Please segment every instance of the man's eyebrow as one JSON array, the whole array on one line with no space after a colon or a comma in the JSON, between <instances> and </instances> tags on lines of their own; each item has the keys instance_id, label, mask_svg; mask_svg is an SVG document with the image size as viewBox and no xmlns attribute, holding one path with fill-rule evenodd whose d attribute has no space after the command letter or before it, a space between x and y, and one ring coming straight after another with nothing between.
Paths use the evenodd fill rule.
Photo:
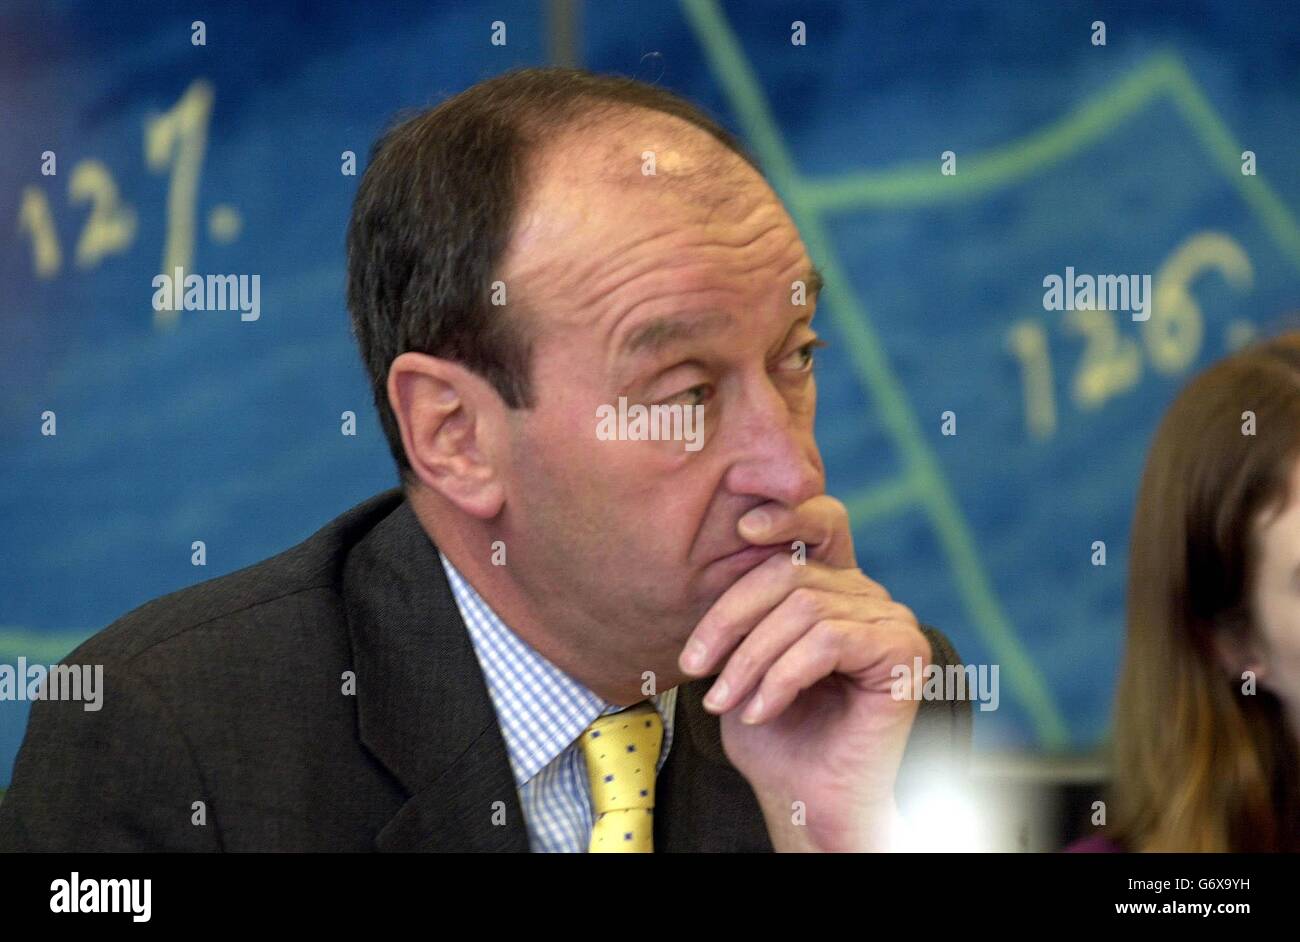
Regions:
<instances>
[{"instance_id":1,"label":"man's eyebrow","mask_svg":"<svg viewBox=\"0 0 1300 942\"><path fill-rule=\"evenodd\" d=\"M635 328L624 340L619 348L621 355L628 356L636 354L656 354L671 344L721 331L732 319L719 311L690 316L663 316L648 321Z\"/></svg>"},{"instance_id":2,"label":"man's eyebrow","mask_svg":"<svg viewBox=\"0 0 1300 942\"><path fill-rule=\"evenodd\" d=\"M824 279L822 274L816 265L810 265L809 271L805 278L806 290L806 294L809 299L813 301L817 300L824 285Z\"/></svg>"}]
</instances>

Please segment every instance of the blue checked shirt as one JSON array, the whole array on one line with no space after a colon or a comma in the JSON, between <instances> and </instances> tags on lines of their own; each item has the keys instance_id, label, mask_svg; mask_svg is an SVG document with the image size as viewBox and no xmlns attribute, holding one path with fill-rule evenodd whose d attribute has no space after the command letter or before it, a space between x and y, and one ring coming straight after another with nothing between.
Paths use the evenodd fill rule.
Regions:
<instances>
[{"instance_id":1,"label":"blue checked shirt","mask_svg":"<svg viewBox=\"0 0 1300 942\"><path fill-rule=\"evenodd\" d=\"M624 709L599 697L553 664L513 633L439 550L439 555L483 672L503 736L533 852L586 852L594 823L585 761L578 743L579 736L598 716ZM664 737L656 774L662 769L672 743L676 687L650 697L663 722Z\"/></svg>"}]
</instances>

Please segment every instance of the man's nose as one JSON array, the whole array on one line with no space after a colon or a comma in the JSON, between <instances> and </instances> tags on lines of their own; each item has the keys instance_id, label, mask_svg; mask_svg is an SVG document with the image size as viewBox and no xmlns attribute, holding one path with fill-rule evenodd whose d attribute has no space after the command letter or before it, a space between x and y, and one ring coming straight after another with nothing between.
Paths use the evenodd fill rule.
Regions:
<instances>
[{"instance_id":1,"label":"man's nose","mask_svg":"<svg viewBox=\"0 0 1300 942\"><path fill-rule=\"evenodd\" d=\"M733 445L735 459L726 476L726 484L732 493L759 497L793 507L823 492L824 488L824 469L813 433L813 415L796 413L781 393L769 381L743 404L743 414L732 429L736 436Z\"/></svg>"}]
</instances>

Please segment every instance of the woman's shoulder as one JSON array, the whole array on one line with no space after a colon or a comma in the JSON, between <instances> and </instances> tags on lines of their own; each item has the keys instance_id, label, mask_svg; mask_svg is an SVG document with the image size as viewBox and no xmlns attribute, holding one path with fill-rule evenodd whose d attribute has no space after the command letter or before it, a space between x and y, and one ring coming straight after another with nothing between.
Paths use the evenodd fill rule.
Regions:
<instances>
[{"instance_id":1,"label":"woman's shoulder","mask_svg":"<svg viewBox=\"0 0 1300 942\"><path fill-rule=\"evenodd\" d=\"M1125 852L1125 848L1118 843L1100 835L1092 835L1073 842L1063 850L1067 853L1120 853Z\"/></svg>"}]
</instances>

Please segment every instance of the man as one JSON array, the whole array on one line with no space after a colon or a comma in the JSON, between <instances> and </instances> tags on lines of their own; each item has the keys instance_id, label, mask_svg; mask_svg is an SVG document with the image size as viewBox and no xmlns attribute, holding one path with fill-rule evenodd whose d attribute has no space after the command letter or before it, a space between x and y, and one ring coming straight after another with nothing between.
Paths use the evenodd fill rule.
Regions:
<instances>
[{"instance_id":1,"label":"man","mask_svg":"<svg viewBox=\"0 0 1300 942\"><path fill-rule=\"evenodd\" d=\"M872 850L893 847L902 825L895 793L900 770L921 780L963 753L969 736L969 703L895 698L897 668L956 662L951 645L858 569L845 508L829 496L814 435L813 316L820 278L781 203L733 137L684 100L648 85L571 70L532 68L496 77L396 126L378 143L358 191L349 233L349 308L382 423L404 485L354 508L298 547L251 568L158 599L120 619L68 659L105 665L104 708L89 713L55 701L37 703L0 818L0 847L8 849L361 850ZM702 422L693 441L597 433L599 415L626 406L669 406Z\"/></svg>"}]
</instances>

